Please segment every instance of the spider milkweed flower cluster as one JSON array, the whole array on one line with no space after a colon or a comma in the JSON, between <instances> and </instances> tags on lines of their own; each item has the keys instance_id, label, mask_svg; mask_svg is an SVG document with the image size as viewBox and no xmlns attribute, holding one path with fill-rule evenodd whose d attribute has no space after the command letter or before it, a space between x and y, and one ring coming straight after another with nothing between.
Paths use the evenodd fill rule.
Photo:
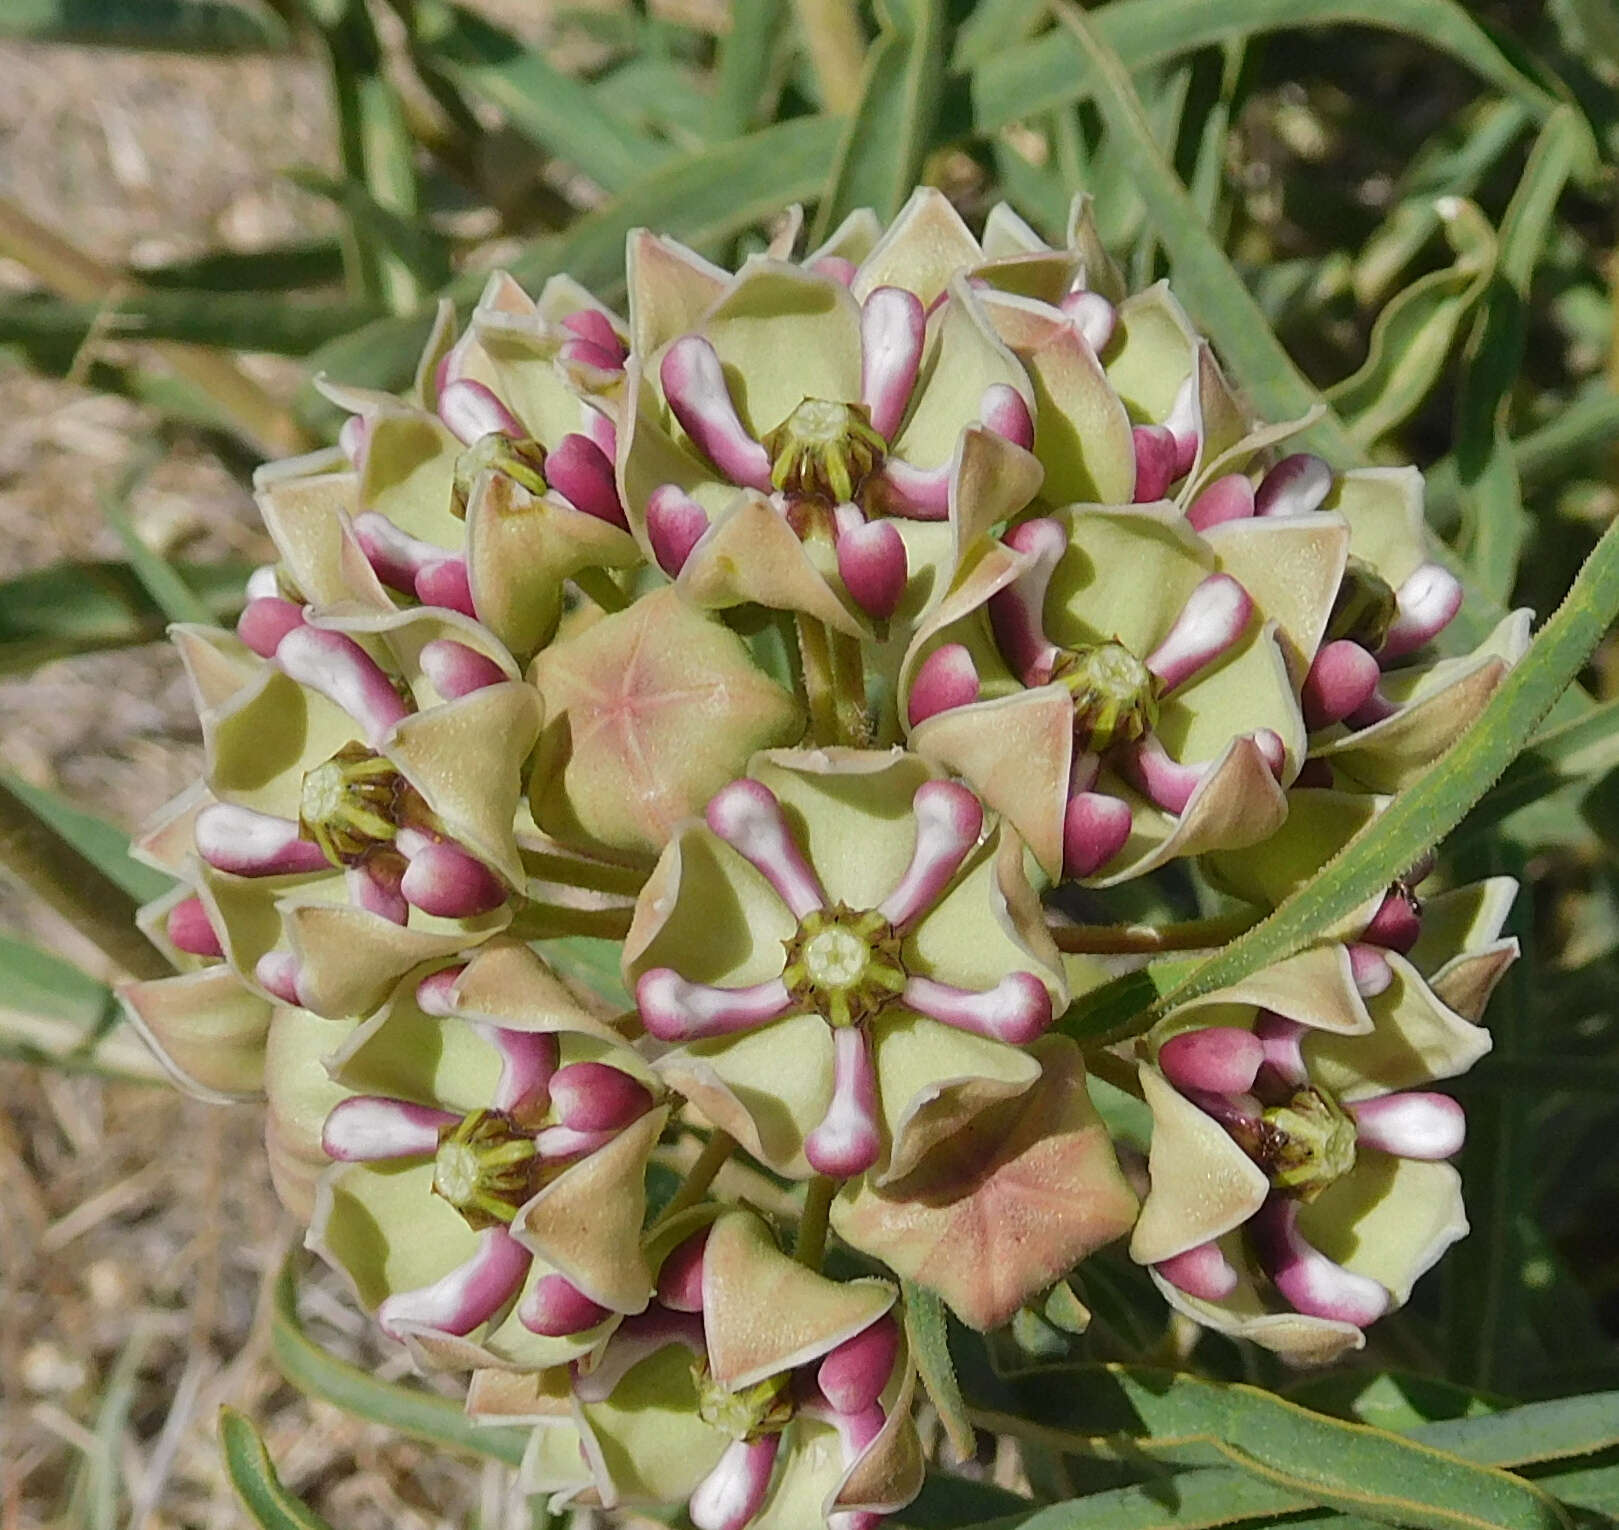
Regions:
<instances>
[{"instance_id":1,"label":"spider milkweed flower cluster","mask_svg":"<svg viewBox=\"0 0 1619 1530\"><path fill-rule=\"evenodd\" d=\"M870 1525L907 1504L922 1480L901 1285L929 1287L975 1329L1006 1325L1108 1243L1123 1242L1175 1310L1304 1363L1352 1349L1466 1227L1455 1170L1463 1112L1434 1088L1488 1050L1482 1009L1516 949L1501 933L1514 888L1504 880L1423 892L1424 866L1307 949L1087 1056L1062 1025L1074 1000L1144 958L1083 938L1196 890L1232 929L1273 909L1444 751L1525 648L1529 618L1517 612L1472 651L1443 642L1462 591L1424 551L1420 477L1411 469L1336 470L1253 416L1164 284L1127 295L1080 202L1059 248L999 206L976 238L941 194L919 190L890 227L856 214L817 250L797 250L798 222L732 273L649 231L629 237L625 317L562 277L534 298L497 274L462 329L446 306L404 396L322 384L347 417L336 447L261 471L257 496L279 559L253 576L236 630L175 629L205 734L205 773L149 826L137 848L177 883L142 919L178 975L125 990L128 1011L181 1082L210 1097L267 1099L267 1146L278 1191L361 1304L422 1368L466 1373L472 1413L533 1426L524 1482L563 1505L683 1504L698 1527ZM1087 1061L1151 1113L1146 1155L1116 1140L1087 1083ZM617 978L582 985L579 954L607 940Z\"/></svg>"}]
</instances>

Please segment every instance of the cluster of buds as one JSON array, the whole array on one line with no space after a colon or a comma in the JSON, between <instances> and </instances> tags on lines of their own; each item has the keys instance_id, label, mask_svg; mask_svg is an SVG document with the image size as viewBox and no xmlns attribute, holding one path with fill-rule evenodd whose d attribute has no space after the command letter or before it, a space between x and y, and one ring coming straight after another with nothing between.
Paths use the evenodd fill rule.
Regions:
<instances>
[{"instance_id":1,"label":"cluster of buds","mask_svg":"<svg viewBox=\"0 0 1619 1530\"><path fill-rule=\"evenodd\" d=\"M178 974L126 989L127 1010L180 1081L212 1099L265 1098L271 1171L317 1252L423 1369L467 1372L473 1415L533 1426L523 1481L558 1506L681 1506L699 1528L872 1526L916 1495L923 1471L900 1281L929 1287L975 1329L1006 1325L1120 1238L1180 1313L1306 1363L1353 1348L1462 1231L1460 1106L1431 1088L1488 1050L1483 1008L1516 949L1502 934L1511 883L1420 890L1430 862L1311 947L1087 1056L1063 1026L1074 1000L1136 962L1127 937L1163 867L1194 868L1229 928L1274 909L1450 745L1525 648L1528 615L1515 612L1471 652L1450 641L1461 587L1426 551L1415 472L1333 469L1251 415L1164 285L1127 296L1081 201L1058 248L1002 206L976 238L939 193L921 190L888 229L857 213L815 251L797 252L799 218L733 274L647 231L630 236L626 319L561 277L534 299L497 274L463 330L444 307L406 397L321 384L348 416L334 448L262 471L258 497L279 561L254 575L236 632L175 629L203 723L206 769L136 844L176 885L142 920ZM1129 1175L1087 1084L1087 1060L1151 1110L1147 1162ZM1071 926L1075 884L1103 924Z\"/></svg>"}]
</instances>

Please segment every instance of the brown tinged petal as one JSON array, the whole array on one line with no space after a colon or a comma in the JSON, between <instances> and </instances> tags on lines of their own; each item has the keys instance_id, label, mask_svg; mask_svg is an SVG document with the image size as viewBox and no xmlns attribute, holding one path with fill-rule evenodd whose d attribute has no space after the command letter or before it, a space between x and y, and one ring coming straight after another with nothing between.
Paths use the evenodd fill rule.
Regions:
<instances>
[{"instance_id":1,"label":"brown tinged petal","mask_svg":"<svg viewBox=\"0 0 1619 1530\"><path fill-rule=\"evenodd\" d=\"M882 1260L901 1275L936 1289L963 1321L983 1331L1008 1321L1029 1295L1046 1287L1094 1250L1128 1231L1137 1204L1118 1166L1107 1134L1088 1097L1079 1050L1066 1038L1047 1035L1028 1049L1043 1064L1043 1076L1025 1095L982 1113L955 1137L943 1143L905 1180L878 1191L866 1182L848 1187L833 1205L832 1223L846 1242Z\"/></svg>"},{"instance_id":2,"label":"brown tinged petal","mask_svg":"<svg viewBox=\"0 0 1619 1530\"><path fill-rule=\"evenodd\" d=\"M117 991L126 1016L180 1087L199 1098L221 1104L257 1098L263 1095L265 1046L271 1017L272 1004L246 986L229 966L221 964L173 977L132 983Z\"/></svg>"}]
</instances>

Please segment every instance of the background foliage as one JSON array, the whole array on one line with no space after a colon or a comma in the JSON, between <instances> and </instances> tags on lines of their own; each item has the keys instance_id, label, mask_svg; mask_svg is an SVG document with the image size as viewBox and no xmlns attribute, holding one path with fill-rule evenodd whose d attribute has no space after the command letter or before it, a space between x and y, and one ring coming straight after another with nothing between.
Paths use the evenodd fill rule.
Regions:
<instances>
[{"instance_id":1,"label":"background foliage","mask_svg":"<svg viewBox=\"0 0 1619 1530\"><path fill-rule=\"evenodd\" d=\"M1472 1127L1463 1168L1473 1236L1350 1367L1301 1378L1250 1350L1164 1326L1161 1303L1120 1253L1087 1265L1084 1292L1097 1320L1077 1346L1054 1324L1020 1340L1064 1360L1070 1379L1020 1379L978 1340L934 1334L927 1379L951 1446L906 1523L1115 1529L1243 1523L1544 1526L1619 1522L1619 922L1619 644L1619 543L1599 538L1619 507L1619 329L1614 320L1614 170L1619 154L1619 10L1608 0L1469 5L1440 0L1114 0L1083 10L1042 0L675 0L578 6L423 0L11 0L0 9L7 70L71 56L108 69L172 54L265 60L273 74L319 64L330 108L330 142L289 121L277 165L308 211L298 238L113 265L36 201L0 199L0 336L11 381L40 373L139 401L146 448L110 472L85 468L122 558L39 560L0 583L0 675L61 676L63 660L154 642L168 620L230 619L245 565L216 539L180 557L131 509L178 441L242 483L256 461L324 441L337 423L307 382L318 373L390 388L405 384L438 292L468 305L496 262L532 288L564 269L616 302L625 231L650 224L729 264L756 248L789 202L821 229L859 205L891 216L917 179L941 185L972 219L1003 197L1055 239L1075 190L1094 194L1104 237L1139 287L1164 274L1261 411L1279 419L1315 412L1309 443L1340 463L1415 461L1428 472L1431 527L1470 592L1463 619L1478 633L1509 603L1561 610L1475 730L1309 891L1202 971L1169 963L1103 993L1072 1024L1097 1035L1169 992L1208 988L1302 943L1454 825L1445 853L1460 878L1507 871L1526 882L1513 922L1526 953L1491 1009L1495 1054L1457 1086ZM162 889L125 854L119 803L76 800L37 771L0 778L0 859L56 916L7 905L14 933L0 936L0 1046L46 1081L88 1073L96 1111L154 1069L118 1021L106 980L159 962L129 927L134 904ZM76 1524L213 1522L160 1494L202 1383L146 1364L151 1334L137 1327L64 1407L69 1468L38 1449L8 1469L3 1510ZM315 1399L460 1454L405 1499L420 1521L500 1523L519 1440L467 1427L442 1398L369 1371L370 1353L312 1333L295 1260L270 1284L264 1341L283 1375ZM218 1424L226 1473L260 1525L323 1524L281 1481L252 1422L228 1412ZM56 1162L19 1107L0 1148L38 1186ZM0 1358L12 1392L16 1334Z\"/></svg>"}]
</instances>

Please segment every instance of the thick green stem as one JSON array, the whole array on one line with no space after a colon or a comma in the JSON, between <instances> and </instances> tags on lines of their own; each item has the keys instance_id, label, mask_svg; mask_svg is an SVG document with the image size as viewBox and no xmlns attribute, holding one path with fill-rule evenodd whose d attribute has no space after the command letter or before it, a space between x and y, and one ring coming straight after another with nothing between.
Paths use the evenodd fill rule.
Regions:
<instances>
[{"instance_id":1,"label":"thick green stem","mask_svg":"<svg viewBox=\"0 0 1619 1530\"><path fill-rule=\"evenodd\" d=\"M832 631L829 635L835 710L840 742L856 747L865 746L870 737L863 657L860 640Z\"/></svg>"},{"instance_id":2,"label":"thick green stem","mask_svg":"<svg viewBox=\"0 0 1619 1530\"><path fill-rule=\"evenodd\" d=\"M538 882L630 897L639 895L649 875L647 870L547 851L525 850L522 857L525 870Z\"/></svg>"},{"instance_id":3,"label":"thick green stem","mask_svg":"<svg viewBox=\"0 0 1619 1530\"><path fill-rule=\"evenodd\" d=\"M571 577L578 589L605 612L609 614L627 609L632 600L604 569L587 568L576 571Z\"/></svg>"},{"instance_id":4,"label":"thick green stem","mask_svg":"<svg viewBox=\"0 0 1619 1530\"><path fill-rule=\"evenodd\" d=\"M1143 1098L1143 1092L1138 1073L1134 1064L1105 1049L1085 1053L1086 1067L1091 1074L1120 1090L1137 1098Z\"/></svg>"},{"instance_id":5,"label":"thick green stem","mask_svg":"<svg viewBox=\"0 0 1619 1530\"><path fill-rule=\"evenodd\" d=\"M0 782L0 865L93 943L120 969L138 979L154 979L174 975L171 965L135 926L136 900L61 836Z\"/></svg>"},{"instance_id":6,"label":"thick green stem","mask_svg":"<svg viewBox=\"0 0 1619 1530\"><path fill-rule=\"evenodd\" d=\"M629 906L601 908L583 908L532 902L525 905L514 918L506 933L517 938L527 940L582 936L621 940L628 934L633 911Z\"/></svg>"},{"instance_id":7,"label":"thick green stem","mask_svg":"<svg viewBox=\"0 0 1619 1530\"><path fill-rule=\"evenodd\" d=\"M679 1187L659 1216L655 1228L660 1227L702 1200L717 1174L736 1147L735 1139L723 1130L715 1130Z\"/></svg>"},{"instance_id":8,"label":"thick green stem","mask_svg":"<svg viewBox=\"0 0 1619 1530\"><path fill-rule=\"evenodd\" d=\"M824 745L840 742L839 716L829 634L821 620L799 612L796 619L803 676L814 742Z\"/></svg>"},{"instance_id":9,"label":"thick green stem","mask_svg":"<svg viewBox=\"0 0 1619 1530\"><path fill-rule=\"evenodd\" d=\"M1237 913L1155 927L1141 924L1105 925L1049 924L1048 928L1058 949L1069 954L1106 955L1202 950L1215 948L1243 933L1257 923L1261 915L1259 910L1245 910Z\"/></svg>"},{"instance_id":10,"label":"thick green stem","mask_svg":"<svg viewBox=\"0 0 1619 1530\"><path fill-rule=\"evenodd\" d=\"M809 1182L793 1257L801 1264L813 1270L819 1270L824 1256L831 1203L838 1189L838 1182L828 1176L818 1175Z\"/></svg>"}]
</instances>

